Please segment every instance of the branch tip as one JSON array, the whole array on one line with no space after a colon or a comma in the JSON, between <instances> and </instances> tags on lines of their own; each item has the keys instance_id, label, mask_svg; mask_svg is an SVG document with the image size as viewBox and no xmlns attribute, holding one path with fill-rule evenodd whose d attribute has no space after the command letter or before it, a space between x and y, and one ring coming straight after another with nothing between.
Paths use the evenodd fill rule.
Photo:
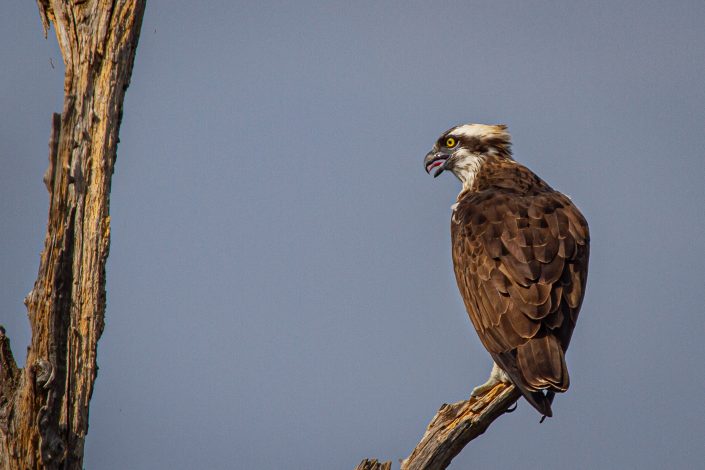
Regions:
<instances>
[{"instance_id":1,"label":"branch tip","mask_svg":"<svg viewBox=\"0 0 705 470\"><path fill-rule=\"evenodd\" d=\"M391 470L391 461L384 462L380 462L376 459L364 459L354 470Z\"/></svg>"}]
</instances>

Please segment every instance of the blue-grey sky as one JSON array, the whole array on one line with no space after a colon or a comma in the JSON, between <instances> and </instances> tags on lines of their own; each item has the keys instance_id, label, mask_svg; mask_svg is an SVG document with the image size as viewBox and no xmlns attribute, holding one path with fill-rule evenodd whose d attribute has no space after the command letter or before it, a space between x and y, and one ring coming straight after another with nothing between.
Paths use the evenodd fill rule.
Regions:
<instances>
[{"instance_id":1,"label":"blue-grey sky","mask_svg":"<svg viewBox=\"0 0 705 470\"><path fill-rule=\"evenodd\" d=\"M106 327L99 348L99 373L92 402L85 463L87 469L273 469L352 469L364 456L396 460L408 455L441 403L461 400L487 378L491 363L468 320L455 285L450 258L449 215L460 184L449 174L434 180L424 173L421 160L442 130L463 122L507 123L513 136L516 158L573 198L591 223L592 258L586 299L568 356L572 388L554 402L555 417L539 426L537 413L524 402L463 451L450 468L640 469L695 468L705 462L705 322L702 294L705 287L705 8L703 1L293 2L154 2L148 3L131 85L127 94L111 200L112 240L108 269ZM63 71L53 29L45 41L34 2L8 2L0 18L0 163L0 260L0 322L6 326L20 360L30 337L23 301L36 276L46 223L47 195L41 180L46 164L51 112L61 110Z\"/></svg>"}]
</instances>

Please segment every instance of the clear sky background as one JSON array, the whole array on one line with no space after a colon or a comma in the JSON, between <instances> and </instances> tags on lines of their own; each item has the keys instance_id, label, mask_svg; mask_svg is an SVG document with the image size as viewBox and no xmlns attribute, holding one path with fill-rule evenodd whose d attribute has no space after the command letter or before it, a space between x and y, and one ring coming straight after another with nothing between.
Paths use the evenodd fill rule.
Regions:
<instances>
[{"instance_id":1,"label":"clear sky background","mask_svg":"<svg viewBox=\"0 0 705 470\"><path fill-rule=\"evenodd\" d=\"M461 400L487 378L491 364L466 315L452 275L448 217L460 184L449 174L435 180L424 173L422 159L441 132L457 123L507 123L514 138L515 157L576 201L591 225L592 251L587 295L568 356L572 388L554 402L555 417L540 425L537 413L524 401L463 451L450 468L640 469L697 468L705 461L705 314L705 1L291 2L182 2L153 0L148 3L131 85L127 93L111 201L112 242L108 268L106 328L98 349L100 370L91 406L85 463L87 469L351 469L364 457L396 460L408 456L441 403ZM62 109L63 67L53 30L44 41L35 2L7 2L0 16L0 221L0 315L21 361L30 337L23 299L35 280L46 224L47 194L41 180L46 165L51 113Z\"/></svg>"}]
</instances>

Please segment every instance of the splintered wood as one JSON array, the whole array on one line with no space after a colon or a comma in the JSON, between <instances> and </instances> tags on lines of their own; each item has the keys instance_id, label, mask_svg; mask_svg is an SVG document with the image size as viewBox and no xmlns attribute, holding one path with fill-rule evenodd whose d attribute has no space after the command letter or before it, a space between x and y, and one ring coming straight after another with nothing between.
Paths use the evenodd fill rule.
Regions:
<instances>
[{"instance_id":1,"label":"splintered wood","mask_svg":"<svg viewBox=\"0 0 705 470\"><path fill-rule=\"evenodd\" d=\"M364 459L354 470L391 470L391 462L380 462L375 459Z\"/></svg>"},{"instance_id":2,"label":"splintered wood","mask_svg":"<svg viewBox=\"0 0 705 470\"><path fill-rule=\"evenodd\" d=\"M103 330L105 306L105 269L110 240L109 198L125 92L129 84L146 0L63 1L59 0L37 0L44 35L53 24L65 65L63 111L52 116L52 129L49 142L49 165L43 179L49 193L49 213L45 241L36 282L25 300L32 335L23 369L17 368L5 331L0 326L0 470L81 470L90 401L97 372L97 344Z\"/></svg>"}]
</instances>

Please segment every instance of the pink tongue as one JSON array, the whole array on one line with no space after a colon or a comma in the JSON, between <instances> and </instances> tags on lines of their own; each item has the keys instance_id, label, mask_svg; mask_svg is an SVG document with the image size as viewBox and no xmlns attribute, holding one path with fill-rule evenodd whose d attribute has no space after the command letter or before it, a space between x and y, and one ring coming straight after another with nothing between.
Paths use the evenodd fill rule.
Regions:
<instances>
[{"instance_id":1,"label":"pink tongue","mask_svg":"<svg viewBox=\"0 0 705 470\"><path fill-rule=\"evenodd\" d=\"M432 163L428 166L428 169L429 171L434 168L443 164L444 162L443 160L439 160Z\"/></svg>"}]
</instances>

